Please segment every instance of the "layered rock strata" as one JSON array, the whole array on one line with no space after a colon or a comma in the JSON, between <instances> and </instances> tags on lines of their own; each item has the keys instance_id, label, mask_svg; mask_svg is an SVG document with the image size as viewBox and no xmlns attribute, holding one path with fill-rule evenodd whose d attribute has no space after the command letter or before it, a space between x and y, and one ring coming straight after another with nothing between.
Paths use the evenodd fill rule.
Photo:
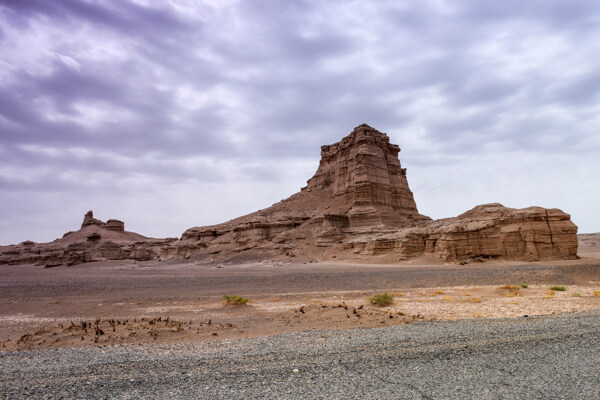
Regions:
<instances>
[{"instance_id":1,"label":"layered rock strata","mask_svg":"<svg viewBox=\"0 0 600 400\"><path fill-rule=\"evenodd\" d=\"M559 210L534 207L519 210L506 208L499 204L480 205L458 217L434 221L419 213L407 180L406 169L402 168L398 156L400 148L390 142L387 135L363 123L339 142L321 148L321 160L315 174L299 192L265 209L218 225L190 228L183 233L180 239L152 239L124 230L123 222L115 220L102 221L95 219L91 211L85 215L81 229L51 243L41 244L26 242L13 246L0 247L0 263L41 263L46 265L71 264L99 259L190 259L208 262L294 259L299 261L338 260L369 262L395 262L421 256L431 255L445 262L460 262L475 259L501 259L530 260L571 259L577 257L577 228L571 221L569 215Z\"/></svg>"},{"instance_id":2,"label":"layered rock strata","mask_svg":"<svg viewBox=\"0 0 600 400\"><path fill-rule=\"evenodd\" d=\"M569 259L577 257L577 228L570 220L570 216L560 210L532 207L520 210L506 208L497 203L479 206L455 218L434 221L419 213L407 180L406 169L402 168L398 156L400 149L397 145L391 144L387 135L363 124L359 126L339 142L321 148L321 160L315 174L300 192L266 209L217 226L190 228L182 235L180 245L185 243L188 248L215 258L270 258L285 257L321 260L327 259L392 262L427 255L449 262L494 258L528 260Z\"/></svg>"},{"instance_id":3,"label":"layered rock strata","mask_svg":"<svg viewBox=\"0 0 600 400\"><path fill-rule=\"evenodd\" d=\"M124 231L124 222L117 220L108 220L106 223L93 217L93 212L89 211L85 216L80 230L68 232L61 238L49 243L35 243L31 241L26 241L17 245L0 247L0 264L35 264L50 267L62 265L73 265L92 261L130 259L144 261L158 258L163 248L168 246L178 239L153 239L131 232Z\"/></svg>"},{"instance_id":4,"label":"layered rock strata","mask_svg":"<svg viewBox=\"0 0 600 400\"><path fill-rule=\"evenodd\" d=\"M345 243L343 247L358 257L370 258L388 255L392 255L399 260L415 258L422 255L431 254L444 261L465 261L473 259L514 259L530 261L577 258L577 227L570 220L570 216L558 209L546 209L539 207L531 207L523 209L511 209L496 203L479 206L457 217L434 221L428 224L403 230L374 238L367 236L356 238Z\"/></svg>"}]
</instances>

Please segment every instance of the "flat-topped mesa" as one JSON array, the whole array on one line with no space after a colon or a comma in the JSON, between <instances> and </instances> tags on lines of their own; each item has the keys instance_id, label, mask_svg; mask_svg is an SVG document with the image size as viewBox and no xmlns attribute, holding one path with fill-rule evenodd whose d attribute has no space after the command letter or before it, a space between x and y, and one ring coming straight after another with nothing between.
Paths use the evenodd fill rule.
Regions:
<instances>
[{"instance_id":1,"label":"flat-topped mesa","mask_svg":"<svg viewBox=\"0 0 600 400\"><path fill-rule=\"evenodd\" d=\"M427 220L428 218L419 215L414 198L407 181L405 168L401 168L398 156L400 149L398 145L391 144L387 135L363 123L338 143L321 147L321 160L316 173L308 182L307 189L330 189L334 196L344 198L352 207L349 213L350 226L388 225L400 227L412 225L415 220Z\"/></svg>"}]
</instances>

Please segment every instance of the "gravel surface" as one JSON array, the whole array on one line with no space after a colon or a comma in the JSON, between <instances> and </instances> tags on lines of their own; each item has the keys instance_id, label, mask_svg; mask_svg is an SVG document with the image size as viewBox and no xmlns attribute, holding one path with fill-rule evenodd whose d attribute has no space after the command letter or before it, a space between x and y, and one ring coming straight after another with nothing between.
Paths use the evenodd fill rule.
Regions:
<instances>
[{"instance_id":1,"label":"gravel surface","mask_svg":"<svg viewBox=\"0 0 600 400\"><path fill-rule=\"evenodd\" d=\"M0 399L38 398L50 399L67 398L269 398L488 399L600 398L600 312L589 312L548 317L444 322L426 322L388 328L338 331L314 331L234 341L169 345L140 345L79 348L0 353Z\"/></svg>"},{"instance_id":2,"label":"gravel surface","mask_svg":"<svg viewBox=\"0 0 600 400\"><path fill-rule=\"evenodd\" d=\"M49 269L33 266L2 265L2 279L0 283L0 300L7 302L78 296L94 299L110 298L114 301L137 301L143 299L175 300L188 297L201 298L221 297L225 293L242 293L248 296L294 293L363 290L376 290L400 288L421 288L445 286L478 285L499 285L511 282L527 282L531 284L559 284L570 285L599 280L600 263L596 262L577 265L526 265L510 266L503 264L493 264L414 266L399 265L373 266L342 264L296 264L277 267L259 264L251 265L226 266L222 268L181 264L140 266L134 265L121 266L115 261Z\"/></svg>"}]
</instances>

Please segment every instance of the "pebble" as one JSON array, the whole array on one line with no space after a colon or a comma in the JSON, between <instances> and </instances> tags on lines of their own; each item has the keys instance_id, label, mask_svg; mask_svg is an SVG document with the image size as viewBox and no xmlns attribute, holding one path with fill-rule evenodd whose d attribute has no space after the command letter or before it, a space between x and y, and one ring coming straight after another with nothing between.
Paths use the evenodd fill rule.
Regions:
<instances>
[{"instance_id":1,"label":"pebble","mask_svg":"<svg viewBox=\"0 0 600 400\"><path fill-rule=\"evenodd\" d=\"M442 322L419 322L401 326L354 330L319 330L247 339L191 343L68 348L0 353L0 399L127 398L205 398L284 399L301 398L412 399L585 398L598 398L598 379L600 372L600 311L553 316L492 320L473 320ZM325 334L329 340L317 340Z\"/></svg>"}]
</instances>

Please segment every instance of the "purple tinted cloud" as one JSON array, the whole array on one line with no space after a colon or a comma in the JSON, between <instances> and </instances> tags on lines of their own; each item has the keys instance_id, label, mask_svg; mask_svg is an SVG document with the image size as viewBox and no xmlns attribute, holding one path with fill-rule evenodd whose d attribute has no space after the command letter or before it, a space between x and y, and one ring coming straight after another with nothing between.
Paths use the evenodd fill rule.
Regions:
<instances>
[{"instance_id":1,"label":"purple tinted cloud","mask_svg":"<svg viewBox=\"0 0 600 400\"><path fill-rule=\"evenodd\" d=\"M195 213L217 193L234 193L249 182L262 187L264 193L254 195L257 202L275 202L303 184L317 166L320 145L333 143L363 121L387 133L402 146L401 161L410 168L409 181L428 213L435 217L438 205L429 200L450 189L429 182L444 179L449 169L498 157L525 175L535 170L523 162L523 152L543 165L558 156L563 168L547 165L548 176L531 176L537 186L557 179L556 174L583 176L580 167L598 168L599 90L598 42L600 6L588 1L483 1L435 2L357 1L338 3L308 1L278 2L263 0L217 2L153 1L49 1L19 0L0 3L0 190L6 200L3 232L14 232L12 226L33 224L16 200L22 192L34 197L27 207L38 207L46 193L77 201L72 207L87 210L96 202L106 205L108 193L119 193L120 202L135 198L140 191L183 193L176 200L160 193L144 199L152 210L161 202L177 202L178 214L162 224L156 235L177 236L182 228L207 222L207 215L225 219L237 216L248 204ZM463 184L475 187L484 182L503 181L502 175L490 171L485 177L462 171L471 178ZM460 196L448 202L456 214L475 205ZM573 215L585 215L586 203L570 203L565 195L564 202L582 208ZM600 230L600 221L593 220L586 230ZM39 220L40 207L34 223L50 226L55 222ZM498 202L508 190L498 189ZM131 220L152 220L133 214ZM0 242L12 241L7 233ZM152 231L151 221L143 228Z\"/></svg>"}]
</instances>

